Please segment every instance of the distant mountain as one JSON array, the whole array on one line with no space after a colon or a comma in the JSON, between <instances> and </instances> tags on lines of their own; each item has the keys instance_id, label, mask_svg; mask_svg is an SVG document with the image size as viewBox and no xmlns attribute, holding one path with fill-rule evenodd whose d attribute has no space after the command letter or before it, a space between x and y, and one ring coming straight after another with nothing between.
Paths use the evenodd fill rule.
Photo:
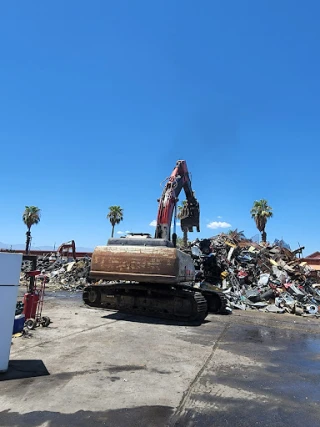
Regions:
<instances>
[{"instance_id":1,"label":"distant mountain","mask_svg":"<svg viewBox=\"0 0 320 427\"><path fill-rule=\"evenodd\" d=\"M0 249L7 249L24 250L25 248L25 244L14 244L12 245L1 242L0 243Z\"/></svg>"},{"instance_id":2,"label":"distant mountain","mask_svg":"<svg viewBox=\"0 0 320 427\"><path fill-rule=\"evenodd\" d=\"M78 247L76 247L76 250L79 252L93 252L94 248Z\"/></svg>"},{"instance_id":3,"label":"distant mountain","mask_svg":"<svg viewBox=\"0 0 320 427\"><path fill-rule=\"evenodd\" d=\"M1 242L0 243L0 249L7 249L20 250L24 250L25 248L25 244L8 244ZM40 250L47 251L49 252L54 251L54 247L52 246L41 246L37 247L31 246L31 250ZM77 252L93 252L93 248L81 247L76 247ZM56 246L55 250L57 250Z\"/></svg>"}]
</instances>

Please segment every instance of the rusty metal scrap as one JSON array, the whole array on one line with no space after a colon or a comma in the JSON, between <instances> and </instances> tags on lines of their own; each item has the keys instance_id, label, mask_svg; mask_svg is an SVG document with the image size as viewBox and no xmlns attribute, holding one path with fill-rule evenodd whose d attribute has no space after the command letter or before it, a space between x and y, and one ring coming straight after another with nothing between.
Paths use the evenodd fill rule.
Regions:
<instances>
[{"instance_id":1,"label":"rusty metal scrap","mask_svg":"<svg viewBox=\"0 0 320 427\"><path fill-rule=\"evenodd\" d=\"M318 315L318 309L320 305L320 288L315 284L318 280L312 277L310 267L296 256L301 254L301 248L291 252L288 248L275 245L260 245L248 240L235 241L230 235L221 234L209 240L212 253L216 259L216 264L221 266L220 279L214 285L220 287L228 299L231 307L241 309L251 309L263 311L281 312L303 315ZM200 240L192 242L191 246L196 245L200 247Z\"/></svg>"}]
</instances>

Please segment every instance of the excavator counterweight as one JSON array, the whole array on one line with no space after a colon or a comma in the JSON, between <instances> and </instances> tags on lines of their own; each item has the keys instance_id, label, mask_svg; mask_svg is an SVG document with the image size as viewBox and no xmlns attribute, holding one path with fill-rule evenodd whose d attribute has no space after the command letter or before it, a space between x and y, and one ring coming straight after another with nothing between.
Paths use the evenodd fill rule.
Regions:
<instances>
[{"instance_id":1,"label":"excavator counterweight","mask_svg":"<svg viewBox=\"0 0 320 427\"><path fill-rule=\"evenodd\" d=\"M193 262L190 256L169 245L170 242L160 239L148 239L150 246L148 246L148 241L144 240L139 242L137 238L133 243L131 239L109 239L107 246L99 246L95 248L92 258L90 276L91 279L101 279L112 281L122 280L153 284L164 284L175 285L181 283L190 283L194 280L195 270Z\"/></svg>"}]
</instances>

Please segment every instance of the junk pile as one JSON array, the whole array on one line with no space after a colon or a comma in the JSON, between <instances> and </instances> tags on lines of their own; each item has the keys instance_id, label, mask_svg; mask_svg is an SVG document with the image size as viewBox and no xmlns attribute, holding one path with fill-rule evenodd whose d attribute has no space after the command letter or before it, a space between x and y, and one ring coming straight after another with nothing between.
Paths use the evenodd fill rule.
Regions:
<instances>
[{"instance_id":1,"label":"junk pile","mask_svg":"<svg viewBox=\"0 0 320 427\"><path fill-rule=\"evenodd\" d=\"M83 289L87 284L87 278L89 274L91 263L91 259L88 257L81 258L74 261L68 262L62 259L53 259L48 255L42 257L38 257L37 264L37 269L47 276L47 283L46 287L50 287L50 289L57 289L74 291ZM22 273L26 273L32 269L31 261L23 261L22 268Z\"/></svg>"},{"instance_id":2,"label":"junk pile","mask_svg":"<svg viewBox=\"0 0 320 427\"><path fill-rule=\"evenodd\" d=\"M248 240L238 241L223 233L213 238L193 241L189 249L194 260L197 271L197 279L201 287L217 287L226 295L231 308L243 310L251 309L276 313L289 313L308 316L318 316L320 301L320 280L313 276L310 267L298 257L303 248L292 251L286 248L279 246L260 245Z\"/></svg>"}]
</instances>

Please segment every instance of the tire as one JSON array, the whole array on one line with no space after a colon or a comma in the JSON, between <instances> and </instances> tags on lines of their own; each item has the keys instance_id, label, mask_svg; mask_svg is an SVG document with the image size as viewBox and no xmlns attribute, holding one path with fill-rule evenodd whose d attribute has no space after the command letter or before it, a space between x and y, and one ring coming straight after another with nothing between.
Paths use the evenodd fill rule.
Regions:
<instances>
[{"instance_id":1,"label":"tire","mask_svg":"<svg viewBox=\"0 0 320 427\"><path fill-rule=\"evenodd\" d=\"M35 328L37 323L35 319L31 318L29 319L25 322L25 326L30 330L36 329Z\"/></svg>"},{"instance_id":2,"label":"tire","mask_svg":"<svg viewBox=\"0 0 320 427\"><path fill-rule=\"evenodd\" d=\"M48 327L50 323L51 322L49 317L45 316L44 315L41 319L41 325L44 327Z\"/></svg>"}]
</instances>

